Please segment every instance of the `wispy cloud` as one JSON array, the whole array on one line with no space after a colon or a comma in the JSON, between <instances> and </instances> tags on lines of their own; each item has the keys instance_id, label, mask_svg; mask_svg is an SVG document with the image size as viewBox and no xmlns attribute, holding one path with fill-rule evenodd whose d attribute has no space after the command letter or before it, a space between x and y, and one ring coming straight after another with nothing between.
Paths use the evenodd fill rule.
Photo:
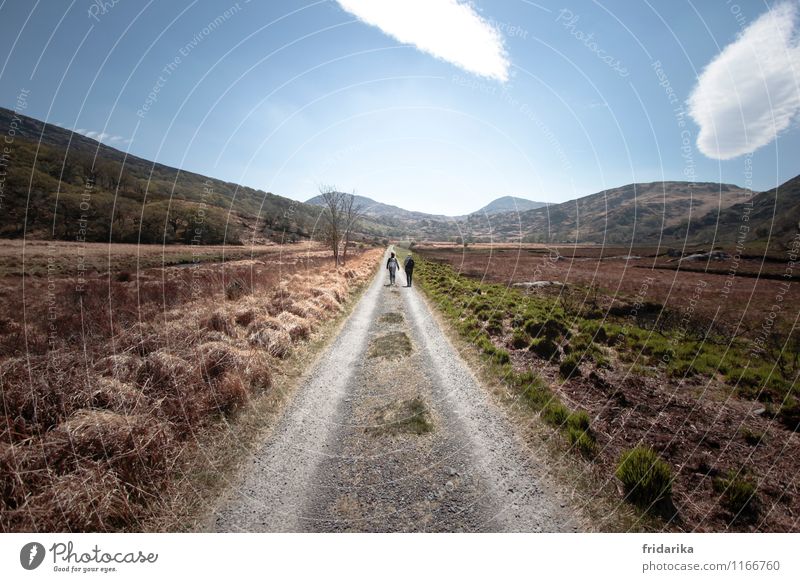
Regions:
<instances>
[{"instance_id":1,"label":"wispy cloud","mask_svg":"<svg viewBox=\"0 0 800 582\"><path fill-rule=\"evenodd\" d=\"M386 34L401 42L413 45L419 50L451 63L471 73L505 82L508 78L509 62L500 32L478 14L470 5L457 0L338 0L341 7L366 23L380 29Z\"/></svg>"},{"instance_id":2,"label":"wispy cloud","mask_svg":"<svg viewBox=\"0 0 800 582\"><path fill-rule=\"evenodd\" d=\"M703 71L689 99L689 112L700 128L697 143L699 150L708 157L725 160L749 153L771 142L790 125L800 109L800 46L797 35L798 7L795 2L785 2L775 6L742 31L737 40L726 47Z\"/></svg>"},{"instance_id":3,"label":"wispy cloud","mask_svg":"<svg viewBox=\"0 0 800 582\"><path fill-rule=\"evenodd\" d=\"M72 130L75 132L89 138L94 139L102 143L112 144L119 143L125 144L130 143L130 140L123 137L107 133L80 128Z\"/></svg>"}]
</instances>

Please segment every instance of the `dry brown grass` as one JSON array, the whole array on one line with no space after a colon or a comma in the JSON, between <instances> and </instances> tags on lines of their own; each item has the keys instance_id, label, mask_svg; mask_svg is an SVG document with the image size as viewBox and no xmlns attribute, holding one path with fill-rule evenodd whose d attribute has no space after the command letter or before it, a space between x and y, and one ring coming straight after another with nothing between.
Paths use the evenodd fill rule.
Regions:
<instances>
[{"instance_id":1,"label":"dry brown grass","mask_svg":"<svg viewBox=\"0 0 800 582\"><path fill-rule=\"evenodd\" d=\"M255 260L195 267L145 270L128 277L94 276L77 289L75 278L25 278L25 300L19 288L22 278L0 278L0 304L5 315L0 322L0 531L104 531L135 530L141 521L152 518L173 482L181 478L181 460L202 443L205 433L213 434L222 419L233 419L243 405L274 390L274 373L298 342L307 341L320 323L336 316L351 293L372 275L381 250L367 251L351 259L347 269L332 269L329 259L302 249L282 253L278 264ZM234 300L230 300L230 281L242 281ZM50 292L58 299L50 312L44 302Z\"/></svg>"}]
</instances>

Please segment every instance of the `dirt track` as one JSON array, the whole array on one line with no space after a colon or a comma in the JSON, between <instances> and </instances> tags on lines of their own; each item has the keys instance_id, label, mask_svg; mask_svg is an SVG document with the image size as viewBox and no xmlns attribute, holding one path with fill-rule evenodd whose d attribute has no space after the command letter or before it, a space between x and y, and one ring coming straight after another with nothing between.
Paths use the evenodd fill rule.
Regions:
<instances>
[{"instance_id":1,"label":"dirt track","mask_svg":"<svg viewBox=\"0 0 800 582\"><path fill-rule=\"evenodd\" d=\"M576 531L582 527L580 519L541 478L541 461L532 457L519 441L504 417L444 335L416 288L387 287L388 277L383 269L363 296L339 335L311 367L278 425L252 459L248 460L238 481L214 515L212 529L226 531ZM401 272L397 285L406 284Z\"/></svg>"}]
</instances>

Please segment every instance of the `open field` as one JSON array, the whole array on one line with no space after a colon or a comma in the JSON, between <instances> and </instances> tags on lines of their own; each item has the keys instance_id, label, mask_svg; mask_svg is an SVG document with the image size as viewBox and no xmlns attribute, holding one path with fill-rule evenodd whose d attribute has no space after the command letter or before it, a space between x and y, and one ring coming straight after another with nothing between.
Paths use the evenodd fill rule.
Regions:
<instances>
[{"instance_id":1,"label":"open field","mask_svg":"<svg viewBox=\"0 0 800 582\"><path fill-rule=\"evenodd\" d=\"M9 270L0 278L0 395L0 531L102 531L137 530L157 513L176 480L183 479L184 461L208 435L256 401L281 391L272 381L283 362L326 321L340 314L354 292L373 274L380 251L367 248L354 250L345 266L334 267L328 253L312 245L235 249L232 262L212 262L231 250L214 247L137 247L130 245L26 245L25 275L19 273L22 244L4 242L2 253ZM82 257L86 268L74 267ZM63 267L48 269L54 261Z\"/></svg>"},{"instance_id":2,"label":"open field","mask_svg":"<svg viewBox=\"0 0 800 582\"><path fill-rule=\"evenodd\" d=\"M611 486L645 513L656 515L665 529L688 531L799 531L800 499L796 450L800 420L797 380L800 367L796 326L797 282L739 276L726 286L727 275L666 270L670 257L656 256L652 249L577 248L571 257L565 249L487 246L453 247L417 246L419 283L460 335L480 352L490 372L503 382L517 407L541 418L599 487ZM739 260L737 272L756 274L762 269L780 275L791 263ZM549 281L541 287L514 284ZM636 467L654 468L638 474Z\"/></svg>"},{"instance_id":3,"label":"open field","mask_svg":"<svg viewBox=\"0 0 800 582\"><path fill-rule=\"evenodd\" d=\"M3 239L0 245L0 277L11 275L20 276L24 274L34 276L52 274L63 277L78 276L81 272L92 275L105 273L134 272L140 269L180 265L189 266L203 263L251 259L271 260L284 255L290 260L301 260L325 255L326 251L320 243L306 241L288 245L271 244L265 245L145 245L114 243L88 243L10 239Z\"/></svg>"}]
</instances>

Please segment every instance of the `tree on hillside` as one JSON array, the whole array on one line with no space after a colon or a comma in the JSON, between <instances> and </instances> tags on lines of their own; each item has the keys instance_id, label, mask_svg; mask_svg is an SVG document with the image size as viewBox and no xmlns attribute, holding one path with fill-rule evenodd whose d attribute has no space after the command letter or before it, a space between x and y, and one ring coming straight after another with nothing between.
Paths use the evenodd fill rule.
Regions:
<instances>
[{"instance_id":1,"label":"tree on hillside","mask_svg":"<svg viewBox=\"0 0 800 582\"><path fill-rule=\"evenodd\" d=\"M335 263L338 265L340 261L339 256L339 247L342 239L343 229L343 216L344 194L329 186L320 186L320 194L323 201L324 236L332 251Z\"/></svg>"},{"instance_id":2,"label":"tree on hillside","mask_svg":"<svg viewBox=\"0 0 800 582\"><path fill-rule=\"evenodd\" d=\"M325 210L323 214L325 222L325 238L331 248L336 264L345 264L347 255L348 246L352 239L356 223L364 215L362 206L356 202L355 194L339 192L335 187L326 186L319 188Z\"/></svg>"},{"instance_id":3,"label":"tree on hillside","mask_svg":"<svg viewBox=\"0 0 800 582\"><path fill-rule=\"evenodd\" d=\"M342 263L345 265L348 247L352 237L357 221L364 216L364 210L362 206L356 202L355 193L343 195L342 201L343 207L343 213L344 231L343 235L344 243L342 255Z\"/></svg>"}]
</instances>

